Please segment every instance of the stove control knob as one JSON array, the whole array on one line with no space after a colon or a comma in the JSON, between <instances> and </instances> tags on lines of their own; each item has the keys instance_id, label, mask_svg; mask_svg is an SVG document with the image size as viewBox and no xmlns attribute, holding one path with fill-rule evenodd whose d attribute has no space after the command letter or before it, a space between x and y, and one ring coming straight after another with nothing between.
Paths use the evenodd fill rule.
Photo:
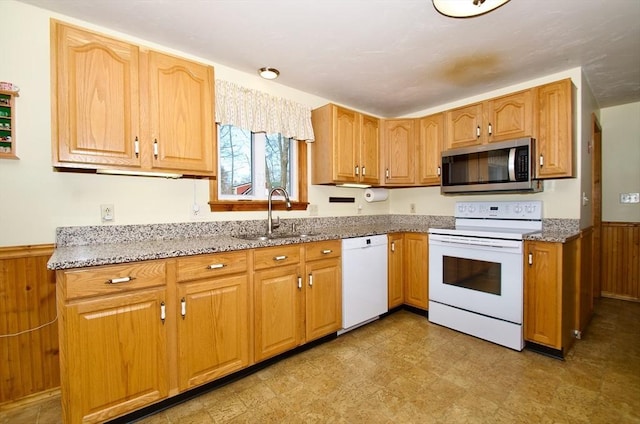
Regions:
<instances>
[{"instance_id":1,"label":"stove control knob","mask_svg":"<svg viewBox=\"0 0 640 424\"><path fill-rule=\"evenodd\" d=\"M526 212L529 214L533 213L535 209L535 206L533 205L526 205L525 208Z\"/></svg>"},{"instance_id":2,"label":"stove control knob","mask_svg":"<svg viewBox=\"0 0 640 424\"><path fill-rule=\"evenodd\" d=\"M459 204L458 207L458 212L462 213L463 212L465 211L466 207L464 204Z\"/></svg>"},{"instance_id":3,"label":"stove control knob","mask_svg":"<svg viewBox=\"0 0 640 424\"><path fill-rule=\"evenodd\" d=\"M474 213L476 209L474 205L469 205L468 210L470 213Z\"/></svg>"},{"instance_id":4,"label":"stove control knob","mask_svg":"<svg viewBox=\"0 0 640 424\"><path fill-rule=\"evenodd\" d=\"M522 211L522 206L518 204L514 206L514 211L516 214L520 214Z\"/></svg>"}]
</instances>

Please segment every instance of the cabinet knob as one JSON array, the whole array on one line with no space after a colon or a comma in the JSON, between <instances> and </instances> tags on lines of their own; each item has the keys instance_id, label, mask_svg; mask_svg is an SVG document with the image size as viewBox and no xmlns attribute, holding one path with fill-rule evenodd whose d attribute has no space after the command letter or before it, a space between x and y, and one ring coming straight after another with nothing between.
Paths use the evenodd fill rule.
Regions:
<instances>
[{"instance_id":1,"label":"cabinet knob","mask_svg":"<svg viewBox=\"0 0 640 424\"><path fill-rule=\"evenodd\" d=\"M531 265L533 264L533 257L532 253L529 253L528 256L528 264Z\"/></svg>"},{"instance_id":2,"label":"cabinet knob","mask_svg":"<svg viewBox=\"0 0 640 424\"><path fill-rule=\"evenodd\" d=\"M491 135L492 135L492 125L490 122L488 125L488 134Z\"/></svg>"},{"instance_id":3,"label":"cabinet knob","mask_svg":"<svg viewBox=\"0 0 640 424\"><path fill-rule=\"evenodd\" d=\"M162 324L164 324L166 317L166 309L165 302L161 302L160 305L160 318L162 322Z\"/></svg>"},{"instance_id":4,"label":"cabinet knob","mask_svg":"<svg viewBox=\"0 0 640 424\"><path fill-rule=\"evenodd\" d=\"M366 174L366 167L364 166L362 166L362 176L364 177Z\"/></svg>"},{"instance_id":5,"label":"cabinet knob","mask_svg":"<svg viewBox=\"0 0 640 424\"><path fill-rule=\"evenodd\" d=\"M185 319L186 313L186 299L183 297L181 300L181 313L182 319Z\"/></svg>"},{"instance_id":6,"label":"cabinet knob","mask_svg":"<svg viewBox=\"0 0 640 424\"><path fill-rule=\"evenodd\" d=\"M391 252L395 252L395 242L392 242L391 245Z\"/></svg>"},{"instance_id":7,"label":"cabinet knob","mask_svg":"<svg viewBox=\"0 0 640 424\"><path fill-rule=\"evenodd\" d=\"M476 134L477 138L479 138L481 133L481 131L480 126L477 126L476 130Z\"/></svg>"},{"instance_id":8,"label":"cabinet knob","mask_svg":"<svg viewBox=\"0 0 640 424\"><path fill-rule=\"evenodd\" d=\"M309 277L309 287L312 287L313 285L313 276L310 272Z\"/></svg>"},{"instance_id":9,"label":"cabinet knob","mask_svg":"<svg viewBox=\"0 0 640 424\"><path fill-rule=\"evenodd\" d=\"M302 277L300 276L298 276L298 289L302 289Z\"/></svg>"},{"instance_id":10,"label":"cabinet knob","mask_svg":"<svg viewBox=\"0 0 640 424\"><path fill-rule=\"evenodd\" d=\"M276 261L282 261L287 259L287 256L285 255L281 255L273 257L273 260Z\"/></svg>"},{"instance_id":11,"label":"cabinet knob","mask_svg":"<svg viewBox=\"0 0 640 424\"><path fill-rule=\"evenodd\" d=\"M359 176L359 168L356 164L355 169L355 176Z\"/></svg>"},{"instance_id":12,"label":"cabinet knob","mask_svg":"<svg viewBox=\"0 0 640 424\"><path fill-rule=\"evenodd\" d=\"M216 269L220 269L226 266L227 265L220 263L216 263L218 264L211 264L207 266L207 269L212 270Z\"/></svg>"},{"instance_id":13,"label":"cabinet knob","mask_svg":"<svg viewBox=\"0 0 640 424\"><path fill-rule=\"evenodd\" d=\"M325 249L324 251L323 249L321 253L324 254L328 254L332 253L332 250L330 249Z\"/></svg>"},{"instance_id":14,"label":"cabinet knob","mask_svg":"<svg viewBox=\"0 0 640 424\"><path fill-rule=\"evenodd\" d=\"M157 139L154 139L153 148L153 152L155 160L156 159L158 159L159 152L158 143Z\"/></svg>"},{"instance_id":15,"label":"cabinet knob","mask_svg":"<svg viewBox=\"0 0 640 424\"><path fill-rule=\"evenodd\" d=\"M441 168L439 165L437 168L437 176L441 176Z\"/></svg>"},{"instance_id":16,"label":"cabinet knob","mask_svg":"<svg viewBox=\"0 0 640 424\"><path fill-rule=\"evenodd\" d=\"M544 163L544 159L543 155L540 155L539 158L539 166L542 167L543 167Z\"/></svg>"}]
</instances>

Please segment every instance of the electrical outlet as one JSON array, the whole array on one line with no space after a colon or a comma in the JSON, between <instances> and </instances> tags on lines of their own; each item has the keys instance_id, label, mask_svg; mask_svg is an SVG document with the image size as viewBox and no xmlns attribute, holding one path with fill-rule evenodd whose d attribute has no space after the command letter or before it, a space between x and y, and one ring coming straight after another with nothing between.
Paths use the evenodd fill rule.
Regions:
<instances>
[{"instance_id":1,"label":"electrical outlet","mask_svg":"<svg viewBox=\"0 0 640 424\"><path fill-rule=\"evenodd\" d=\"M105 205L100 205L101 215L101 221L104 223L114 222L115 220L115 214L114 205L110 204L103 204Z\"/></svg>"},{"instance_id":2,"label":"electrical outlet","mask_svg":"<svg viewBox=\"0 0 640 424\"><path fill-rule=\"evenodd\" d=\"M410 206L410 212L411 214L415 214L416 212L416 205L413 203L411 203Z\"/></svg>"},{"instance_id":3,"label":"electrical outlet","mask_svg":"<svg viewBox=\"0 0 640 424\"><path fill-rule=\"evenodd\" d=\"M626 204L631 203L640 203L640 193L620 193L620 203Z\"/></svg>"},{"instance_id":4,"label":"electrical outlet","mask_svg":"<svg viewBox=\"0 0 640 424\"><path fill-rule=\"evenodd\" d=\"M191 218L195 220L200 218L202 216L203 210L202 212L202 207L198 204L197 203L193 203L190 208L190 214Z\"/></svg>"}]
</instances>

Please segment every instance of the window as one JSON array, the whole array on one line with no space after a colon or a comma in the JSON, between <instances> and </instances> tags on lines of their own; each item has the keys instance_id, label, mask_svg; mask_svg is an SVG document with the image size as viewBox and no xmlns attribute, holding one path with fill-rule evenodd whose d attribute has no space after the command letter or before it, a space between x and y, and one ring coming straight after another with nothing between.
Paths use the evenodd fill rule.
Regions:
<instances>
[{"instance_id":1,"label":"window","mask_svg":"<svg viewBox=\"0 0 640 424\"><path fill-rule=\"evenodd\" d=\"M211 210L259 210L266 209L266 202L270 189L279 186L285 187L293 204L293 209L306 209L306 143L284 137L280 134L255 133L232 125L218 125L218 162L217 179L211 182ZM274 193L274 198L283 198L279 193Z\"/></svg>"}]
</instances>

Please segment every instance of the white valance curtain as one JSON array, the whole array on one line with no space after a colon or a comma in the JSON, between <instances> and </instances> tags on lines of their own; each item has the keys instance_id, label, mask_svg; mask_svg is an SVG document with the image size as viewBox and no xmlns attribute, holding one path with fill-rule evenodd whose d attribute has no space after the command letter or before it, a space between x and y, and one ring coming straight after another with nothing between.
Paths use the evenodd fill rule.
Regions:
<instances>
[{"instance_id":1,"label":"white valance curtain","mask_svg":"<svg viewBox=\"0 0 640 424\"><path fill-rule=\"evenodd\" d=\"M289 100L277 97L255 90L246 88L226 81L216 80L215 91L215 108L216 122L224 125L229 124L255 132L280 133L285 137L312 142L314 137L311 121L311 108Z\"/></svg>"}]
</instances>

